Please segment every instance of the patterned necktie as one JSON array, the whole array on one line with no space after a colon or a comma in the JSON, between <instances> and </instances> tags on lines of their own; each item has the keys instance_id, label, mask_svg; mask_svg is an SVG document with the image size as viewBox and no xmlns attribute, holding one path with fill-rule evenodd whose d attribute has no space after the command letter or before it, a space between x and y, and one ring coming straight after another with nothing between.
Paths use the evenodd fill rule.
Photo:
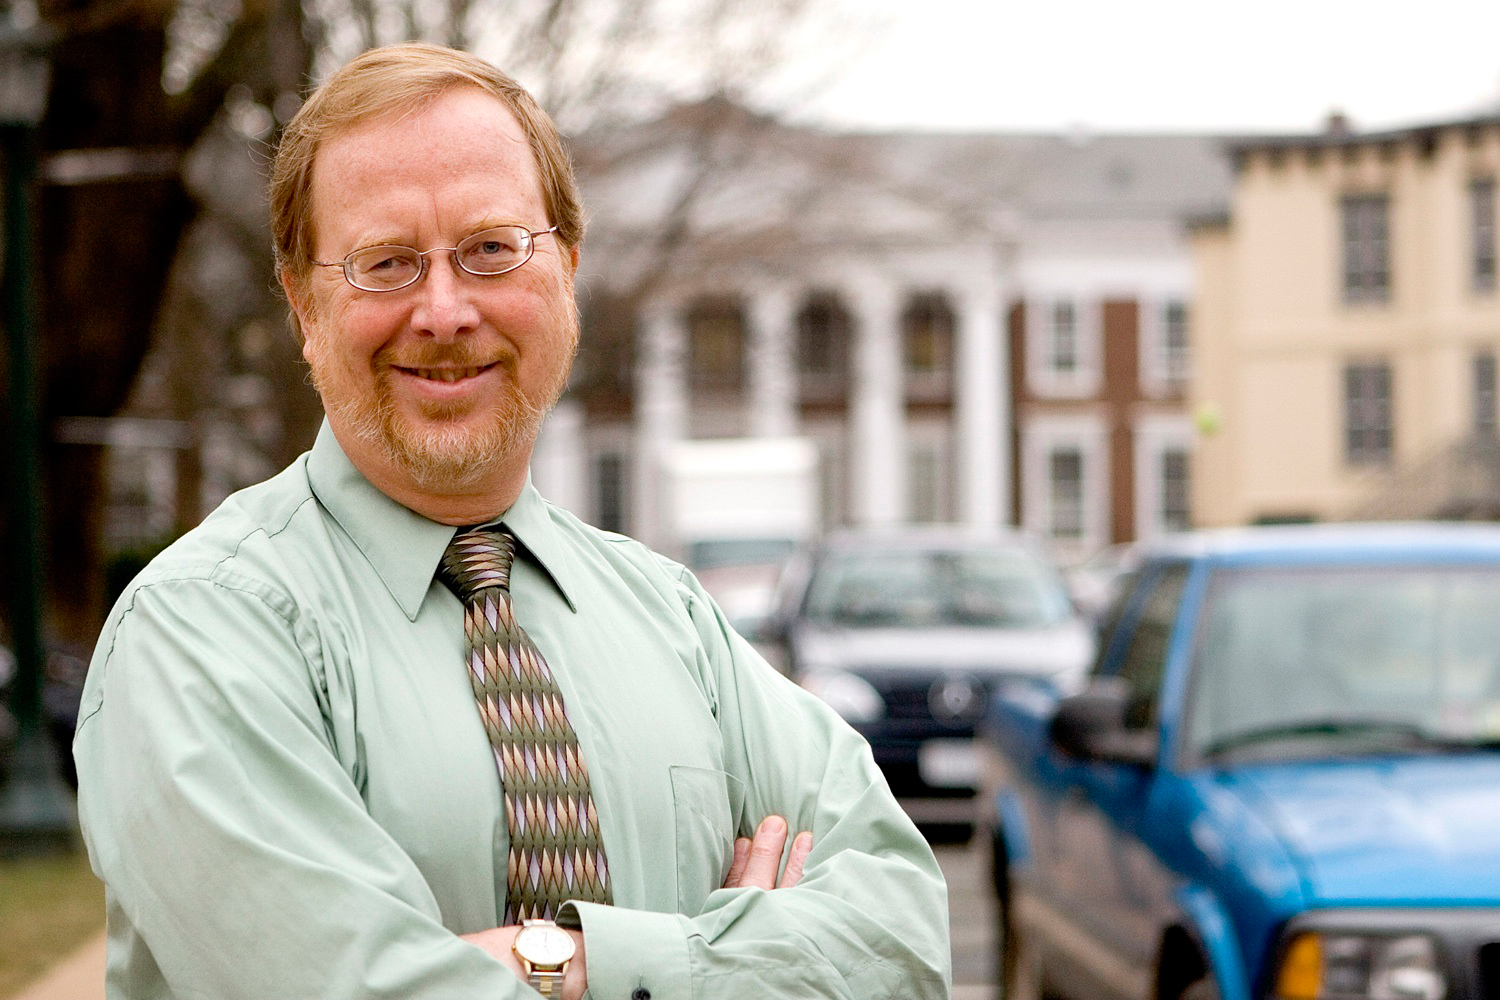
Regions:
<instances>
[{"instance_id":1,"label":"patterned necktie","mask_svg":"<svg viewBox=\"0 0 1500 1000\"><path fill-rule=\"evenodd\" d=\"M509 531L473 529L457 533L442 557L438 576L464 602L470 679L482 719L499 767L510 842L507 869L506 926L535 918L552 919L563 902L572 899L608 903L612 901L607 865L588 776L575 731L568 721L560 691L541 653L515 621L508 581L517 543Z\"/></svg>"}]
</instances>

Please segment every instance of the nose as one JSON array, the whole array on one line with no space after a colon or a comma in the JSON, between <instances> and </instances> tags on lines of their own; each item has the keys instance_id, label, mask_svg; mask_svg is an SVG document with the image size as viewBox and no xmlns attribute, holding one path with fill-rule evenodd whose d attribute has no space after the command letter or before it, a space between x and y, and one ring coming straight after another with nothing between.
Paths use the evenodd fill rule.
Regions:
<instances>
[{"instance_id":1,"label":"nose","mask_svg":"<svg viewBox=\"0 0 1500 1000\"><path fill-rule=\"evenodd\" d=\"M480 323L479 311L473 296L473 278L459 270L451 252L431 255L426 274L415 286L416 301L411 314L411 324L417 333L446 341L474 330Z\"/></svg>"}]
</instances>

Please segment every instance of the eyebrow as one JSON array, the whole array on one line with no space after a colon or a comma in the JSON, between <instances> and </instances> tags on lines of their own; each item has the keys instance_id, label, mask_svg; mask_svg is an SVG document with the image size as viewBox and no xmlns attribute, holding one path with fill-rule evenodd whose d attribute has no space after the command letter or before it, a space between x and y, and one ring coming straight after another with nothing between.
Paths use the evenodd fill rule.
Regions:
<instances>
[{"instance_id":1,"label":"eyebrow","mask_svg":"<svg viewBox=\"0 0 1500 1000\"><path fill-rule=\"evenodd\" d=\"M465 229L462 236L447 246L456 247L459 242L475 234L491 229L509 226L524 228L529 232L533 231L528 223L520 221L511 221L510 217L494 216L482 216L478 222ZM389 246L421 250L414 243L401 237L387 236L359 243L349 250L345 255L376 247Z\"/></svg>"}]
</instances>

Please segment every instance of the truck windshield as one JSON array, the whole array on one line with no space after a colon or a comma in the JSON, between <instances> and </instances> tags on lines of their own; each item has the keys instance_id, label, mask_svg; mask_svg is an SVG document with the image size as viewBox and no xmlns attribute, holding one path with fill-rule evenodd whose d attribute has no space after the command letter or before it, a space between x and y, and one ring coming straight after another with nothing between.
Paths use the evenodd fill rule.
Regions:
<instances>
[{"instance_id":1,"label":"truck windshield","mask_svg":"<svg viewBox=\"0 0 1500 1000\"><path fill-rule=\"evenodd\" d=\"M811 583L806 608L806 619L817 623L850 627L918 628L951 626L1001 628L1040 628L1057 624L1070 615L1070 605L1059 576L1041 561L1024 550L949 551L891 550L836 552L826 557Z\"/></svg>"},{"instance_id":2,"label":"truck windshield","mask_svg":"<svg viewBox=\"0 0 1500 1000\"><path fill-rule=\"evenodd\" d=\"M1260 756L1379 752L1416 746L1439 748L1493 746L1500 735L1500 568L1443 568L1406 567L1221 570L1213 577L1197 642L1188 730L1193 748L1207 756L1241 750Z\"/></svg>"}]
</instances>

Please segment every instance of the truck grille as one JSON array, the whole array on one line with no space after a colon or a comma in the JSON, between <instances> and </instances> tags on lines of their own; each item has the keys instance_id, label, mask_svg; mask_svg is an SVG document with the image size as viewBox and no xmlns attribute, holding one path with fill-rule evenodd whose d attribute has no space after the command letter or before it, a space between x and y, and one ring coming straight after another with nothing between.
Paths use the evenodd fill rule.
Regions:
<instances>
[{"instance_id":1,"label":"truck grille","mask_svg":"<svg viewBox=\"0 0 1500 1000\"><path fill-rule=\"evenodd\" d=\"M892 677L866 676L880 693L885 702L887 718L906 720L938 721L948 725L972 724L974 719L983 715L988 693L981 684L978 698L966 706L962 718L936 717L933 708L933 688L944 680L942 675L928 674L923 676Z\"/></svg>"},{"instance_id":2,"label":"truck grille","mask_svg":"<svg viewBox=\"0 0 1500 1000\"><path fill-rule=\"evenodd\" d=\"M899 683L888 686L877 685L886 703L888 716L892 718L909 719L928 719L932 717L928 702L928 691L931 683L929 679L919 683Z\"/></svg>"}]
</instances>

